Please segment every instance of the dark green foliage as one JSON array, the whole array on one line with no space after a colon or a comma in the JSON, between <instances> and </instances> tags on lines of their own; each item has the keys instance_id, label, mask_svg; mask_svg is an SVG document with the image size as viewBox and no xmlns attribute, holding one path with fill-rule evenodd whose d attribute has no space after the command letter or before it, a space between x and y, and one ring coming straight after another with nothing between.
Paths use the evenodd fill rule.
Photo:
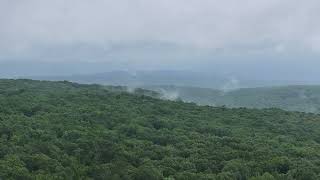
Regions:
<instances>
[{"instance_id":1,"label":"dark green foliage","mask_svg":"<svg viewBox=\"0 0 320 180\"><path fill-rule=\"evenodd\" d=\"M320 179L320 115L294 112L288 112L277 109L265 109L261 110L244 108L232 109L221 107L198 106L194 104L160 100L142 94L131 94L96 85L84 85L66 82L54 82L23 80L0 80L0 179L95 179L128 180L132 179L141 180L164 179L227 180L231 179L246 180L267 180L280 179L284 180L299 179Z\"/></svg>"}]
</instances>

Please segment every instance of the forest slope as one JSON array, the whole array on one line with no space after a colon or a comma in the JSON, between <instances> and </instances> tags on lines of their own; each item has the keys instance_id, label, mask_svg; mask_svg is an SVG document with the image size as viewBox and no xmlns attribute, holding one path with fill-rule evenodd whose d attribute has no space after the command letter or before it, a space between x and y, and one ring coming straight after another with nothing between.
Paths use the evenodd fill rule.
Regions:
<instances>
[{"instance_id":1,"label":"forest slope","mask_svg":"<svg viewBox=\"0 0 320 180\"><path fill-rule=\"evenodd\" d=\"M115 92L98 85L83 85L67 82L54 82L23 80L0 80L0 179L149 179L247 179L255 180L262 179L320 179L320 116L306 113L288 112L277 109L250 109L242 108L232 109L221 107L197 106L196 104L162 100L142 95L129 94L121 91Z\"/></svg>"}]
</instances>

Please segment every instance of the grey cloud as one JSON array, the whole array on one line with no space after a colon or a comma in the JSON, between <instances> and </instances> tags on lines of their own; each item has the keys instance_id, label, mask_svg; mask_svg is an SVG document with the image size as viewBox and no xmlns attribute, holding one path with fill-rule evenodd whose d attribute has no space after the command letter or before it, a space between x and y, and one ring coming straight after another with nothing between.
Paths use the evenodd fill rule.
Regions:
<instances>
[{"instance_id":1,"label":"grey cloud","mask_svg":"<svg viewBox=\"0 0 320 180\"><path fill-rule=\"evenodd\" d=\"M216 0L139 0L135 1L129 0L121 0L117 1L111 0L57 0L53 1L45 0L18 0L14 1L4 0L0 2L1 17L1 38L14 45L21 44L29 45L35 43L72 43L76 42L103 43L110 41L130 41L153 40L208 47L221 47L239 44L264 43L264 41L272 41L282 43L292 42L303 43L307 45L316 46L320 33L320 29L318 21L320 6L320 2L315 0L302 1L296 0L262 0L258 1L252 0L237 1L233 0L220 1Z\"/></svg>"}]
</instances>

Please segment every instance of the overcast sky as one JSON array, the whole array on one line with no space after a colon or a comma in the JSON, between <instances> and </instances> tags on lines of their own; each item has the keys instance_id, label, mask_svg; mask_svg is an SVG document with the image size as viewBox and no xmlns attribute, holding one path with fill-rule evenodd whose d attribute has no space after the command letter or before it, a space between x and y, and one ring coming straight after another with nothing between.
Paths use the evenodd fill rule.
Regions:
<instances>
[{"instance_id":1,"label":"overcast sky","mask_svg":"<svg viewBox=\"0 0 320 180\"><path fill-rule=\"evenodd\" d=\"M320 53L320 0L314 0L185 0L0 0L0 61L36 61L57 62L61 61L78 62L82 61L122 63L143 66L147 64L166 67L172 65L201 64L205 65L214 61L243 61L249 59L255 61L263 61L262 56L272 57L274 61L294 59L303 63L315 60ZM296 59L297 54L301 60Z\"/></svg>"}]
</instances>

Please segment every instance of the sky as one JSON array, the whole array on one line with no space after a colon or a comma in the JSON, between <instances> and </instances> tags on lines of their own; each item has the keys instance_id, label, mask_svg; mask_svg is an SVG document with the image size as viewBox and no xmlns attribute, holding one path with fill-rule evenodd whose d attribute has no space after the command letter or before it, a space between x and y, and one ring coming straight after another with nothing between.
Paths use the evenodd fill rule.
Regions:
<instances>
[{"instance_id":1,"label":"sky","mask_svg":"<svg viewBox=\"0 0 320 180\"><path fill-rule=\"evenodd\" d=\"M217 69L226 73L247 71L246 67L255 69L254 73L259 73L265 66L270 67L262 76L270 75L276 66L280 70L276 73L279 77L284 69L288 71L289 77L293 74L299 73L304 75L308 78L315 75L315 66L320 65L318 61L320 52L320 0L241 0L130 0L4 0L0 0L0 64L25 64L29 62L36 63L84 63L97 64L96 68L102 64L109 65L107 69L193 69L209 71Z\"/></svg>"}]
</instances>

